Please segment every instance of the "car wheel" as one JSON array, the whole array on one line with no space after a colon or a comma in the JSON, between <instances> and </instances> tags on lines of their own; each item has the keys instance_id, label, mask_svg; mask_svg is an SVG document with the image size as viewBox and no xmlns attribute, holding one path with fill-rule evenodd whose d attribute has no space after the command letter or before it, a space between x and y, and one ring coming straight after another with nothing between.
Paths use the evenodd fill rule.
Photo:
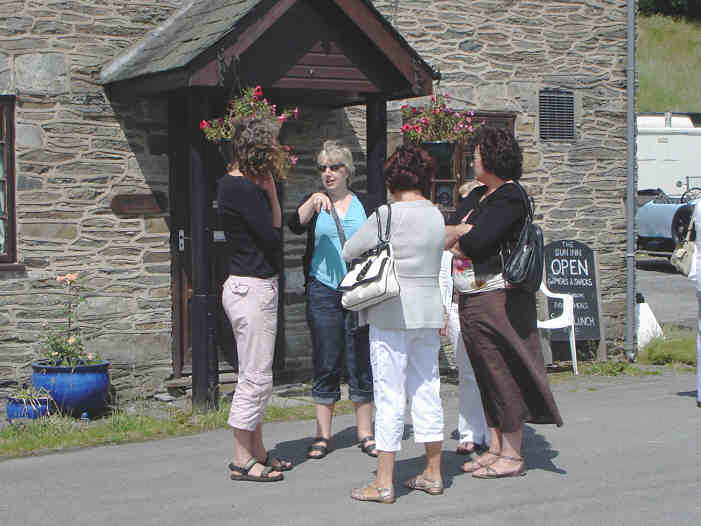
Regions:
<instances>
[{"instance_id":1,"label":"car wheel","mask_svg":"<svg viewBox=\"0 0 701 526\"><path fill-rule=\"evenodd\" d=\"M675 247L679 245L681 241L686 238L687 233L693 212L693 206L689 205L680 208L675 214L672 221L672 237Z\"/></svg>"}]
</instances>

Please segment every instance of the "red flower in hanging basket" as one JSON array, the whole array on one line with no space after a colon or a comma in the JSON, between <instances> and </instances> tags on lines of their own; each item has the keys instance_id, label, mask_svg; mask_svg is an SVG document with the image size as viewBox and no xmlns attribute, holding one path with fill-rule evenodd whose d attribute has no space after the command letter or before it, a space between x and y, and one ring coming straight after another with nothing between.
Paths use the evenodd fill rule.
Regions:
<instances>
[{"instance_id":1,"label":"red flower in hanging basket","mask_svg":"<svg viewBox=\"0 0 701 526\"><path fill-rule=\"evenodd\" d=\"M436 141L456 141L472 133L473 129L471 123L474 113L465 111L459 112L447 107L447 95L438 94L429 98L429 104L421 109L408 105L402 105L401 110L404 123L400 130L413 144Z\"/></svg>"},{"instance_id":2,"label":"red flower in hanging basket","mask_svg":"<svg viewBox=\"0 0 701 526\"><path fill-rule=\"evenodd\" d=\"M299 109L285 110L278 115L277 106L263 97L263 88L259 85L254 88L250 87L243 90L240 96L230 100L227 106L227 114L221 117L201 121L200 128L205 135L208 141L218 143L223 140L232 139L232 135L235 128L235 124L243 119L257 118L274 120L279 126L293 116L296 120L299 115ZM282 162L289 168L297 162L297 157L291 155L290 150L286 146ZM284 179L284 170L279 176Z\"/></svg>"}]
</instances>

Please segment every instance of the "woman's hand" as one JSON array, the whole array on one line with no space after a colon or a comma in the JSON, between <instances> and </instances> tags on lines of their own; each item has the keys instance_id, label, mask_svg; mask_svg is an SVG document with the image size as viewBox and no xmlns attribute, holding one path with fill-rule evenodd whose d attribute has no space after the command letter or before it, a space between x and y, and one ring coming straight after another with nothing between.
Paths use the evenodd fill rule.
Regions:
<instances>
[{"instance_id":1,"label":"woman's hand","mask_svg":"<svg viewBox=\"0 0 701 526\"><path fill-rule=\"evenodd\" d=\"M328 212L330 212L332 204L328 196L324 193L320 192L316 192L309 197L297 210L300 222L303 225L307 224L315 213L319 213L322 209Z\"/></svg>"},{"instance_id":2,"label":"woman's hand","mask_svg":"<svg viewBox=\"0 0 701 526\"><path fill-rule=\"evenodd\" d=\"M326 194L319 192L312 194L308 201L312 203L316 213L319 213L323 208L327 213L330 212L332 204L329 197Z\"/></svg>"},{"instance_id":3,"label":"woman's hand","mask_svg":"<svg viewBox=\"0 0 701 526\"><path fill-rule=\"evenodd\" d=\"M474 225L468 224L464 224L462 223L457 225L450 225L446 226L446 241L445 246L446 250L450 250L452 253L452 248L459 239L462 236L470 232Z\"/></svg>"}]
</instances>

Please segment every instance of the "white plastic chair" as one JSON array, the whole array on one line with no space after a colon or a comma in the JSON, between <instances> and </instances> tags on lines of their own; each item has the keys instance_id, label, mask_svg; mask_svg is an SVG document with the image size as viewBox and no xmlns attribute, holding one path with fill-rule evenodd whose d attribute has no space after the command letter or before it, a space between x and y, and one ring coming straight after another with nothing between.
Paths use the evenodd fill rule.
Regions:
<instances>
[{"instance_id":1,"label":"white plastic chair","mask_svg":"<svg viewBox=\"0 0 701 526\"><path fill-rule=\"evenodd\" d=\"M574 299L571 294L555 293L549 290L544 278L540 286L540 290L547 298L559 299L563 301L563 306L562 315L542 321L537 320L537 327L550 330L569 327L569 340L574 374L578 375L575 335L574 314Z\"/></svg>"}]
</instances>

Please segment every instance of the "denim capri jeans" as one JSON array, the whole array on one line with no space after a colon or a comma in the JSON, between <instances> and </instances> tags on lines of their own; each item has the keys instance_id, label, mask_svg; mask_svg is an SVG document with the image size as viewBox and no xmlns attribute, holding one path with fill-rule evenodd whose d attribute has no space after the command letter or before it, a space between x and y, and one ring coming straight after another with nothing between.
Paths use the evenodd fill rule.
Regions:
<instances>
[{"instance_id":1,"label":"denim capri jeans","mask_svg":"<svg viewBox=\"0 0 701 526\"><path fill-rule=\"evenodd\" d=\"M327 286L313 278L309 278L306 289L306 315L312 338L312 350L313 372L312 397L317 404L332 404L341 399L340 384L345 364L348 375L349 393L351 401L360 403L369 402L373 400L373 384L369 353L369 347L364 345L362 349L355 349L352 333L352 313L342 308L341 301L341 293Z\"/></svg>"}]
</instances>

